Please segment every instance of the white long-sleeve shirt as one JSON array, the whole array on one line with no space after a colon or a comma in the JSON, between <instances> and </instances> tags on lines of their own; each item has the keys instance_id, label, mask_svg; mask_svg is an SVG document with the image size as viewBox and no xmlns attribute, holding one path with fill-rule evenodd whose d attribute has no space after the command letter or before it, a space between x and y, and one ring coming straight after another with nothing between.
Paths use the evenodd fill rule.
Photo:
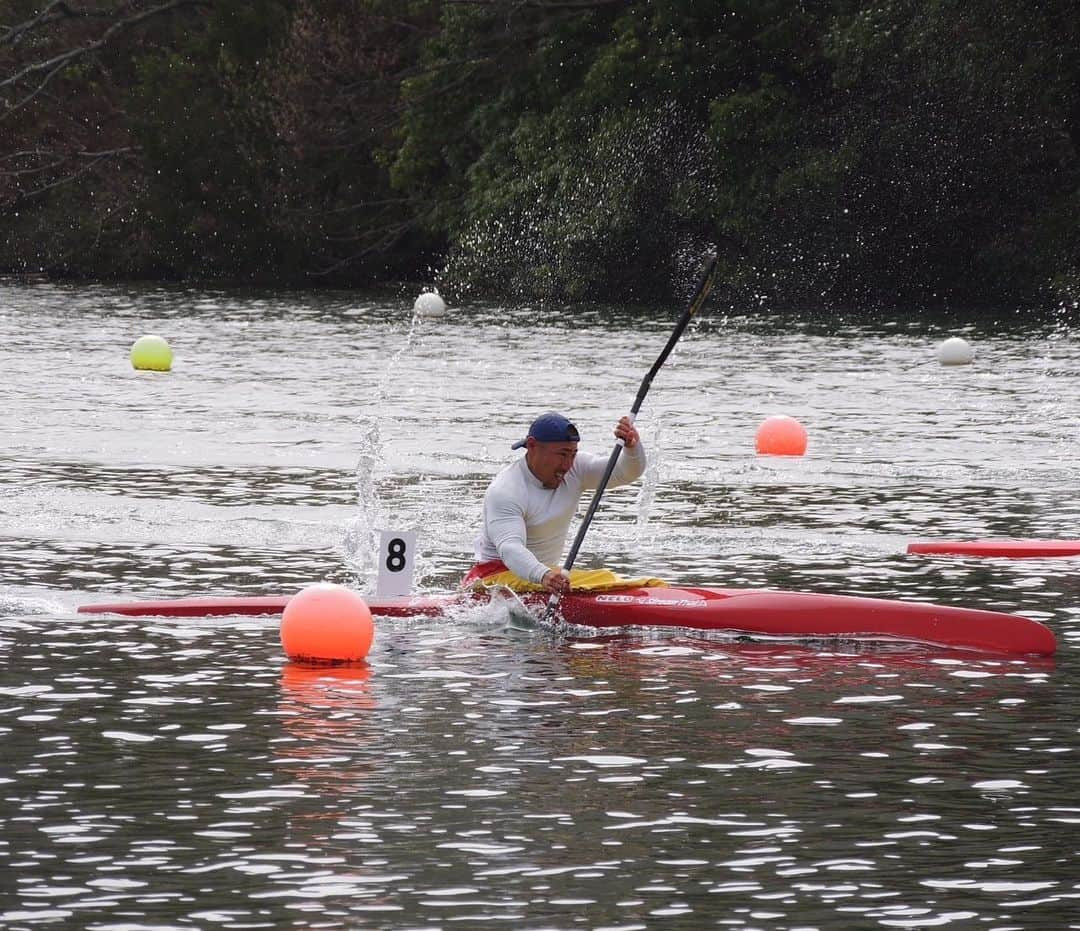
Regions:
<instances>
[{"instance_id":1,"label":"white long-sleeve shirt","mask_svg":"<svg viewBox=\"0 0 1080 931\"><path fill-rule=\"evenodd\" d=\"M571 468L557 488L549 489L532 473L523 457L510 464L497 474L485 494L482 529L474 544L477 563L499 559L520 578L539 584L548 570L560 565L569 527L584 491L598 488L610 457L579 452ZM645 472L646 460L643 444L639 441L634 447L623 449L609 483L611 487L626 484L639 478Z\"/></svg>"}]
</instances>

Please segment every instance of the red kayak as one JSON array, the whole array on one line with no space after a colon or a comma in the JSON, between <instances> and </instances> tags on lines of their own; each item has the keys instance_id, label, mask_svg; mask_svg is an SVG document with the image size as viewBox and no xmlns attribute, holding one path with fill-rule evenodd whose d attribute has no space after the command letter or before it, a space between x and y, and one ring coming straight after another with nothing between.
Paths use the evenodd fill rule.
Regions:
<instances>
[{"instance_id":1,"label":"red kayak","mask_svg":"<svg viewBox=\"0 0 1080 931\"><path fill-rule=\"evenodd\" d=\"M907 550L908 554L931 554L1012 558L1062 557L1080 555L1080 540L1044 540L1028 539L1018 540L996 539L963 541L922 541L908 544Z\"/></svg>"},{"instance_id":2,"label":"red kayak","mask_svg":"<svg viewBox=\"0 0 1080 931\"><path fill-rule=\"evenodd\" d=\"M658 587L591 593L572 593L563 597L559 607L566 622L595 628L656 627L711 631L740 636L794 639L834 639L912 643L998 653L1052 655L1056 649L1055 637L1047 627L1026 617L996 612L923 603L839 595L760 590ZM202 598L82 605L78 610L84 613L113 613L122 615L187 617L280 614L292 595L281 596ZM397 617L438 616L450 608L489 600L486 594L460 593L444 595L366 599L373 615ZM547 598L544 594L519 596L527 606L542 610Z\"/></svg>"}]
</instances>

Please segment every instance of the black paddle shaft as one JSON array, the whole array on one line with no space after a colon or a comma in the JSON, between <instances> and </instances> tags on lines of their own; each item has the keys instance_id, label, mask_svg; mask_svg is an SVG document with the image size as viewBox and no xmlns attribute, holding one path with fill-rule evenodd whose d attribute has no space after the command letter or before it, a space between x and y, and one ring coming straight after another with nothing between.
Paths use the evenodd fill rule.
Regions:
<instances>
[{"instance_id":1,"label":"black paddle shaft","mask_svg":"<svg viewBox=\"0 0 1080 931\"><path fill-rule=\"evenodd\" d=\"M664 348L642 381L630 411L631 415L636 417L656 375L670 354L691 320L703 305L715 282L718 260L714 254L707 261L697 288L688 306L679 319ZM598 508L600 500L615 468L624 444L621 438L615 446L571 547L564 562L563 570L568 573L573 566L588 528ZM549 618L557 605L559 596L552 593L545 614L545 621Z\"/></svg>"}]
</instances>

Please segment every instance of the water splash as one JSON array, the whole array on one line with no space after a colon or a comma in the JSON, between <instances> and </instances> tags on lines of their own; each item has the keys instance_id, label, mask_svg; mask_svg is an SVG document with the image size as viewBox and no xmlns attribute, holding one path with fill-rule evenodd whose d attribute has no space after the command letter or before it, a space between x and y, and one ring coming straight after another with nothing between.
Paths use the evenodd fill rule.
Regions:
<instances>
[{"instance_id":1,"label":"water splash","mask_svg":"<svg viewBox=\"0 0 1080 931\"><path fill-rule=\"evenodd\" d=\"M485 201L472 206L467 226L459 236L438 279L457 291L496 292L520 298L578 299L608 295L612 289L645 294L678 291L686 281L692 289L708 246L691 217L696 202L710 202L716 189L710 143L697 118L672 101L585 123L558 150L558 164L572 163L576 170L552 172L534 164L510 166L517 176L506 183L507 195L495 204Z\"/></svg>"},{"instance_id":2,"label":"water splash","mask_svg":"<svg viewBox=\"0 0 1080 931\"><path fill-rule=\"evenodd\" d=\"M662 425L656 422L647 446L647 464L636 499L636 517L637 537L640 541L647 530L660 479Z\"/></svg>"},{"instance_id":3,"label":"water splash","mask_svg":"<svg viewBox=\"0 0 1080 931\"><path fill-rule=\"evenodd\" d=\"M383 511L378 490L379 474L384 464L380 427L376 418L365 419L366 431L361 440L360 451L355 470L357 502L357 513L345 528L344 541L344 556L350 568L358 577L362 587L374 577L377 569L378 532L384 522Z\"/></svg>"},{"instance_id":4,"label":"water splash","mask_svg":"<svg viewBox=\"0 0 1080 931\"><path fill-rule=\"evenodd\" d=\"M361 419L360 423L364 430L355 471L357 513L346 527L343 536L343 555L346 563L355 575L358 586L363 589L372 587L378 571L379 535L381 530L390 528L390 515L383 503L380 487L388 478L382 440L381 413L389 388L395 381L395 374L401 359L412 347L422 321L422 315L414 308L403 342L382 369L382 377L377 383L371 400L375 415ZM420 530L416 525L394 529ZM417 569L423 564L423 560L418 560Z\"/></svg>"}]
</instances>

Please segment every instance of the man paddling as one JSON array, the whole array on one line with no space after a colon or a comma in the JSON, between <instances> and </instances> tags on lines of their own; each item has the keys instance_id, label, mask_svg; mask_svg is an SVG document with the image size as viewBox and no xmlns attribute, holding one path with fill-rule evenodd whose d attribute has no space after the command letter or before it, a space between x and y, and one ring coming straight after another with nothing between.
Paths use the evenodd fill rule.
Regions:
<instances>
[{"instance_id":1,"label":"man paddling","mask_svg":"<svg viewBox=\"0 0 1080 931\"><path fill-rule=\"evenodd\" d=\"M559 568L568 530L584 491L599 487L607 465L608 457L578 452L580 436L576 426L562 414L550 411L534 419L525 438L512 445L513 449L525 448L525 456L503 469L491 483L484 497L483 525L475 544L476 564L463 581L463 587L504 585L516 591L544 591L561 594L573 588L607 588L666 584L656 579L623 580L606 570L573 570L570 578ZM609 482L613 487L636 481L645 472L646 458L640 436L629 417L620 418L614 434L625 446Z\"/></svg>"}]
</instances>

